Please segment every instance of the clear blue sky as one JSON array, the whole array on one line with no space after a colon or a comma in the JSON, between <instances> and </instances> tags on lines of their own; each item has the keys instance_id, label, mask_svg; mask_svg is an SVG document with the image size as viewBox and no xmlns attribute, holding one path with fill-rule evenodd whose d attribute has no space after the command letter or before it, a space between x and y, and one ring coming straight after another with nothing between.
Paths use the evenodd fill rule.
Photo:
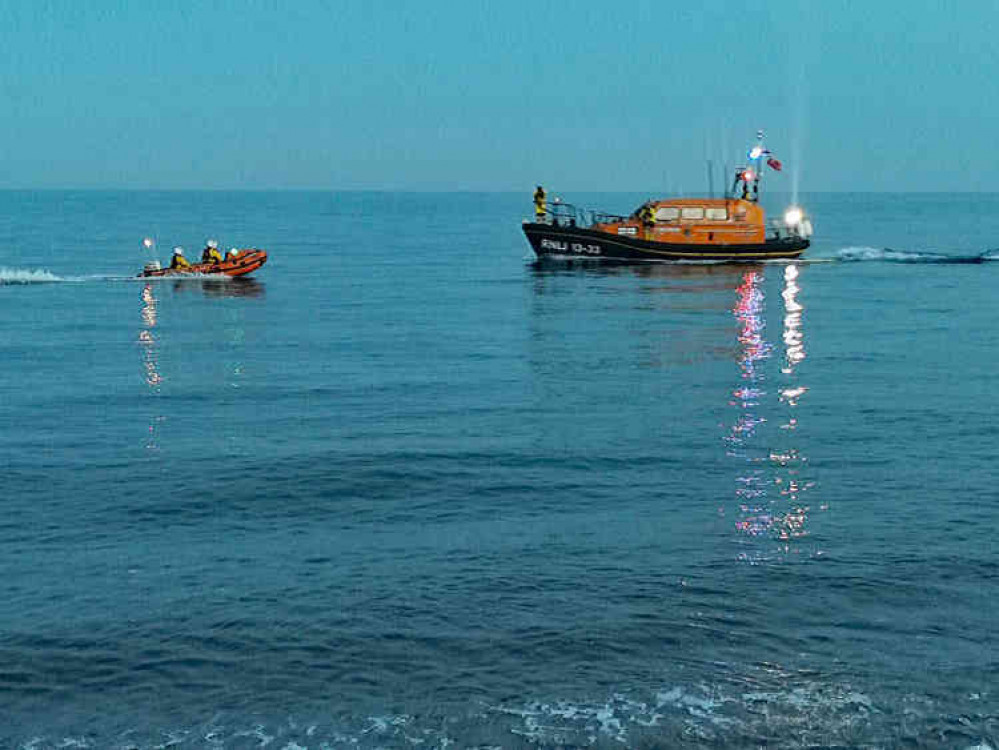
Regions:
<instances>
[{"instance_id":1,"label":"clear blue sky","mask_svg":"<svg viewBox=\"0 0 999 750\"><path fill-rule=\"evenodd\" d=\"M253 0L205 2L0 0L1 187L426 189L433 190L530 190L538 181L557 190L704 190L706 157L734 164L760 127L787 167L783 185L799 178L803 190L992 190L998 164L999 5L994 0L763 2L521 2Z\"/></svg>"}]
</instances>

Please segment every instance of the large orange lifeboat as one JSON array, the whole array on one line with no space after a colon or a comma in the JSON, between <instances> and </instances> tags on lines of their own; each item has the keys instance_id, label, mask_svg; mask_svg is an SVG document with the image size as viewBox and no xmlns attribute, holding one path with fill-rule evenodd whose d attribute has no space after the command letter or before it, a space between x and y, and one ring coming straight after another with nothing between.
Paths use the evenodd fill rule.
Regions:
<instances>
[{"instance_id":1,"label":"large orange lifeboat","mask_svg":"<svg viewBox=\"0 0 999 750\"><path fill-rule=\"evenodd\" d=\"M580 257L648 261L705 260L712 261L750 261L798 257L810 244L812 225L801 208L791 205L780 220L768 223L763 209L758 203L760 179L759 162L765 157L772 168L779 170L782 165L763 148L760 133L760 143L749 152L752 167L738 169L729 192L723 198L678 198L646 201L628 217L582 210L557 200L549 204L541 187L535 194L536 220L523 222L523 230L537 257Z\"/></svg>"}]
</instances>

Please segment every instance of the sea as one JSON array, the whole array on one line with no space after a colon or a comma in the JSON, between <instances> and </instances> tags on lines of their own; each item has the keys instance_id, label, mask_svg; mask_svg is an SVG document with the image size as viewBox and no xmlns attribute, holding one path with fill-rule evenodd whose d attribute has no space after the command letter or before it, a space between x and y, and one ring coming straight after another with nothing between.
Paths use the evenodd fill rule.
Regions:
<instances>
[{"instance_id":1,"label":"sea","mask_svg":"<svg viewBox=\"0 0 999 750\"><path fill-rule=\"evenodd\" d=\"M803 194L795 198L814 220L814 243L799 262L611 265L577 260L536 265L520 226L532 211L530 185L521 193L4 191L0 202L0 747L18 750L500 748L999 748L999 324L999 194ZM209 236L228 247L264 247L270 261L250 279L138 279L142 266L181 245L195 258ZM579 206L628 214L647 194L560 194ZM777 216L794 197L772 192L764 203Z\"/></svg>"}]
</instances>

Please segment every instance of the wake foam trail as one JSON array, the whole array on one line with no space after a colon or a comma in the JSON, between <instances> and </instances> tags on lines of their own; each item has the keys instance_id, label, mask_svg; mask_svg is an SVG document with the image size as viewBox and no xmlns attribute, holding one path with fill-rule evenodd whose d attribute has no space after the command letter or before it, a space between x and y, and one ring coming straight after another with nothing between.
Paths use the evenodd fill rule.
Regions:
<instances>
[{"instance_id":1,"label":"wake foam trail","mask_svg":"<svg viewBox=\"0 0 999 750\"><path fill-rule=\"evenodd\" d=\"M0 285L22 285L48 283L52 283L66 281L67 279L57 276L46 270L38 269L21 269L0 267Z\"/></svg>"},{"instance_id":2,"label":"wake foam trail","mask_svg":"<svg viewBox=\"0 0 999 750\"><path fill-rule=\"evenodd\" d=\"M43 269L23 269L0 267L0 286L7 285L26 285L54 283L111 282L132 282L137 281L145 283L153 281L177 281L179 277L152 277L146 278L133 275L110 275L102 274L78 276L59 276ZM208 279L217 277L193 274L189 278L196 279Z\"/></svg>"},{"instance_id":3,"label":"wake foam trail","mask_svg":"<svg viewBox=\"0 0 999 750\"><path fill-rule=\"evenodd\" d=\"M872 261L900 263L947 264L976 264L999 260L999 250L989 250L977 255L953 255L941 253L913 251L902 251L889 248L879 248L859 246L842 248L836 253L836 259L845 262Z\"/></svg>"}]
</instances>

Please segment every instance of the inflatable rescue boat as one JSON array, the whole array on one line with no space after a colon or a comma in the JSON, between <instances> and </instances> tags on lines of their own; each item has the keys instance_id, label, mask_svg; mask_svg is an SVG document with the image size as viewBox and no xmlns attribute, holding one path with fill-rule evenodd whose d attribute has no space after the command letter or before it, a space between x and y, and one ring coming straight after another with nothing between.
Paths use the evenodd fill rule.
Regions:
<instances>
[{"instance_id":1,"label":"inflatable rescue boat","mask_svg":"<svg viewBox=\"0 0 999 750\"><path fill-rule=\"evenodd\" d=\"M231 251L220 263L197 263L181 268L162 268L158 261L148 262L138 277L187 276L197 275L214 276L228 276L233 277L244 276L257 270L267 262L267 252L262 249L238 249L234 255Z\"/></svg>"}]
</instances>

